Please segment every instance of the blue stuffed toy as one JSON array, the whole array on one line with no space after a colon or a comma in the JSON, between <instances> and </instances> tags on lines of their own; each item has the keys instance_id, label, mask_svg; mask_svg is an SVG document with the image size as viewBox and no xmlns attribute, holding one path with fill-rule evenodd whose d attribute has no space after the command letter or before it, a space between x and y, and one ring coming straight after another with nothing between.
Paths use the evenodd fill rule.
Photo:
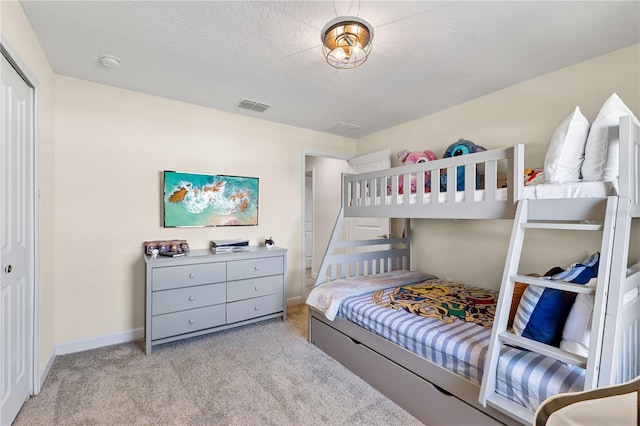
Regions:
<instances>
[{"instance_id":1,"label":"blue stuffed toy","mask_svg":"<svg viewBox=\"0 0 640 426\"><path fill-rule=\"evenodd\" d=\"M450 145L445 152L442 158L445 158L463 155L484 151L487 150L483 147L475 144L469 140L461 139ZM457 179L457 191L464 191L465 187L464 180L465 170L465 166L458 166L456 171ZM443 173L441 176L441 191L447 191L447 174ZM480 188L480 176L476 171L476 188Z\"/></svg>"}]
</instances>

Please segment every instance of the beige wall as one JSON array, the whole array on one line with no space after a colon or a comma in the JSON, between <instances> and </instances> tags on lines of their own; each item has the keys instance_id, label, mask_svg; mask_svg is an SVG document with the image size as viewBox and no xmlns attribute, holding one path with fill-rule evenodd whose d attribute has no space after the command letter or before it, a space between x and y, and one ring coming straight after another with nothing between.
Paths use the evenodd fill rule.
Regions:
<instances>
[{"instance_id":1,"label":"beige wall","mask_svg":"<svg viewBox=\"0 0 640 426\"><path fill-rule=\"evenodd\" d=\"M55 340L63 342L138 328L144 325L144 271L142 257L142 242L148 240L182 238L187 240L192 248L207 248L211 239L248 238L253 245L263 242L265 237L272 236L279 246L288 248L288 298L298 298L301 290L301 197L303 185L302 150L320 150L344 157L352 156L356 150L354 140L287 126L61 76L56 76L56 93L56 295ZM253 176L260 178L259 227L186 228L164 229L161 224L162 170Z\"/></svg>"},{"instance_id":2,"label":"beige wall","mask_svg":"<svg viewBox=\"0 0 640 426\"><path fill-rule=\"evenodd\" d=\"M2 42L7 43L18 55L19 59L38 80L39 104L38 116L39 128L38 140L39 160L40 217L39 221L40 249L39 281L40 295L39 325L40 331L40 363L43 368L54 348L54 319L55 315L54 294L54 276L55 262L54 239L55 234L54 221L54 169L55 165L54 128L54 97L55 83L53 71L18 2L2 0L0 6Z\"/></svg>"},{"instance_id":3,"label":"beige wall","mask_svg":"<svg viewBox=\"0 0 640 426\"><path fill-rule=\"evenodd\" d=\"M440 155L451 142L463 136L489 148L526 143L528 167L541 166L549 139L555 128L577 104L592 121L603 102L615 90L637 115L640 110L640 46L634 46L558 71L356 141L341 138L55 75L17 2L1 1L2 37L13 47L39 81L41 247L40 284L41 362L45 362L54 344L130 330L144 326L144 276L140 244L149 239L186 238L193 248L205 248L212 238L247 237L254 245L271 235L281 246L289 248L289 298L300 296L301 195L303 188L303 151L317 151L341 157L364 154L384 149L431 149ZM165 169L254 176L260 177L260 223L259 227L184 229L163 229L160 222L161 171ZM414 220L414 268L488 287L497 287L508 243L511 221L481 221ZM557 265L565 265L587 255L594 240L583 237L552 243L544 233L526 248L525 272L542 272L552 265L541 254L550 254ZM640 238L634 238L633 258L638 259ZM465 245L459 245L460 236L465 236ZM639 235L637 223L633 235Z\"/></svg>"},{"instance_id":4,"label":"beige wall","mask_svg":"<svg viewBox=\"0 0 640 426\"><path fill-rule=\"evenodd\" d=\"M545 75L448 109L357 140L357 153L361 155L389 147L395 152L403 149L416 150L432 149L440 158L448 145L459 138L467 138L489 149L525 143L525 167L542 167L549 140L555 129L577 105L589 120L593 121L604 101L615 91L636 115L640 117L640 44L630 47ZM511 221L413 220L413 268L489 288L498 288L511 231ZM564 266L583 259L595 245L595 239L586 235L546 234L542 232L532 236L525 249L522 273L544 273L553 266ZM632 243L632 258L637 261L640 256L640 225L636 219ZM400 165L393 154L393 166ZM552 238L561 235L559 242Z\"/></svg>"}]
</instances>

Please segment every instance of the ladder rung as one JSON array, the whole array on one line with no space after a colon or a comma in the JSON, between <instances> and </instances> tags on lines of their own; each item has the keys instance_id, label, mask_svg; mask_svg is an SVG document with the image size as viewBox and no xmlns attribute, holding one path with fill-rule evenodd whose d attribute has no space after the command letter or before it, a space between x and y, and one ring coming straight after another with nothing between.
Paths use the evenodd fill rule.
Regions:
<instances>
[{"instance_id":1,"label":"ladder rung","mask_svg":"<svg viewBox=\"0 0 640 426\"><path fill-rule=\"evenodd\" d=\"M518 418L523 424L533 424L534 418L534 412L525 408L521 405L496 393L492 393L487 399L487 402L492 406L510 416Z\"/></svg>"},{"instance_id":2,"label":"ladder rung","mask_svg":"<svg viewBox=\"0 0 640 426\"><path fill-rule=\"evenodd\" d=\"M532 285L561 290L575 293L590 294L595 294L595 288L582 284L577 284L561 281L543 278L539 278L523 275L514 275L509 278L515 282L520 282Z\"/></svg>"},{"instance_id":3,"label":"ladder rung","mask_svg":"<svg viewBox=\"0 0 640 426\"><path fill-rule=\"evenodd\" d=\"M586 368L587 358L568 352L553 346L548 345L505 331L498 334L502 342L533 351L553 358L565 363L574 365L582 368Z\"/></svg>"},{"instance_id":4,"label":"ladder rung","mask_svg":"<svg viewBox=\"0 0 640 426\"><path fill-rule=\"evenodd\" d=\"M537 229L543 229L566 230L579 230L594 231L598 231L603 229L603 224L570 223L552 222L528 222L520 224L522 228Z\"/></svg>"}]
</instances>

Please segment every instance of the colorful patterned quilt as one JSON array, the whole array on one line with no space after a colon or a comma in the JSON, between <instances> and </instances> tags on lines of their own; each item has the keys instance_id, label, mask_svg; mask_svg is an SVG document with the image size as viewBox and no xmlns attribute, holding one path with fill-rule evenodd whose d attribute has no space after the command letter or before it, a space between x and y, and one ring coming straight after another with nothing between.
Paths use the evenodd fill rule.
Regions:
<instances>
[{"instance_id":1,"label":"colorful patterned quilt","mask_svg":"<svg viewBox=\"0 0 640 426\"><path fill-rule=\"evenodd\" d=\"M403 309L410 313L429 318L436 318L444 322L451 323L456 319L477 324L488 328L492 326L498 297L497 293L485 289L463 285L453 282L438 280L434 280L411 285L400 286L387 293L386 298L384 290L375 291L372 295L373 302L382 308Z\"/></svg>"}]
</instances>

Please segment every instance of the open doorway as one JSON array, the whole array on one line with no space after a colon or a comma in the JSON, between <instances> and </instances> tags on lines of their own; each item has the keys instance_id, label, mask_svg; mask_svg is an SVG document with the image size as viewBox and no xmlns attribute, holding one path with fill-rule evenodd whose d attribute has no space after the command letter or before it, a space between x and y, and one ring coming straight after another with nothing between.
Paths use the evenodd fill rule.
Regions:
<instances>
[{"instance_id":1,"label":"open doorway","mask_svg":"<svg viewBox=\"0 0 640 426\"><path fill-rule=\"evenodd\" d=\"M304 157L304 185L302 205L302 215L304 219L302 225L302 271L304 271L301 287L301 297L304 302L313 285L332 232L341 204L341 175L349 171L349 164L346 158L334 158L317 154L306 153Z\"/></svg>"}]
</instances>

